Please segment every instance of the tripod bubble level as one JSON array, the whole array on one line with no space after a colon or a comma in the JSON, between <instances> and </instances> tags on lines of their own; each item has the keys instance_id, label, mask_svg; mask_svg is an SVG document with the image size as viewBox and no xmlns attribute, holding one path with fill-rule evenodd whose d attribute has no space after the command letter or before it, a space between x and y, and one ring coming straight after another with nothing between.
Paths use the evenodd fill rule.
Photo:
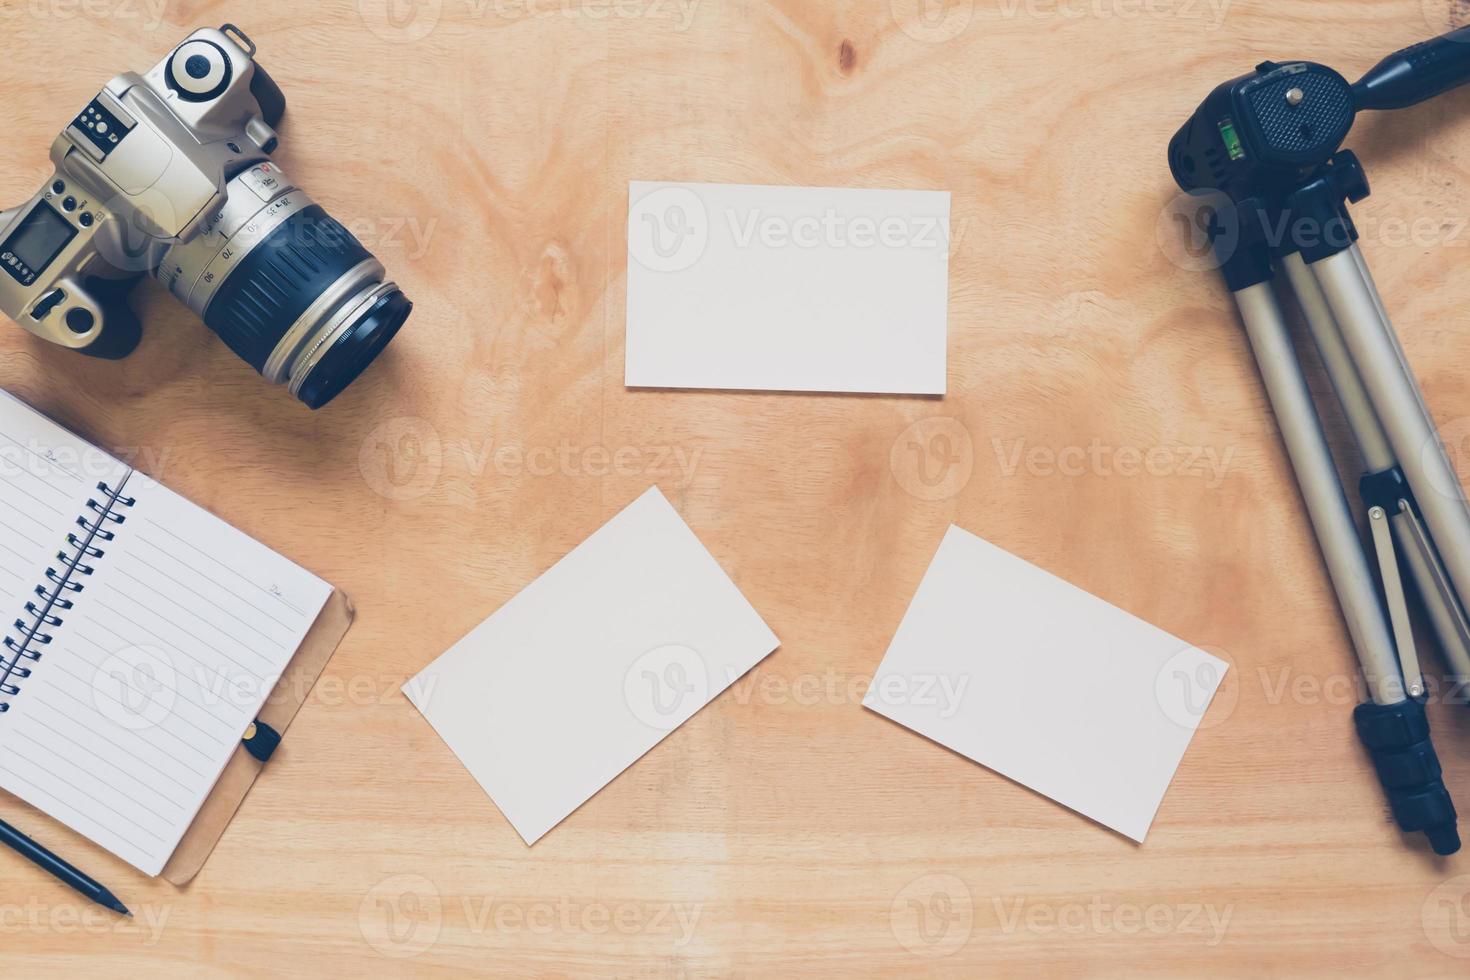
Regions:
<instances>
[{"instance_id":1,"label":"tripod bubble level","mask_svg":"<svg viewBox=\"0 0 1470 980\"><path fill-rule=\"evenodd\" d=\"M1231 161L1237 161L1245 157L1245 151L1235 127L1233 121L1227 118L1219 122L1219 129Z\"/></svg>"}]
</instances>

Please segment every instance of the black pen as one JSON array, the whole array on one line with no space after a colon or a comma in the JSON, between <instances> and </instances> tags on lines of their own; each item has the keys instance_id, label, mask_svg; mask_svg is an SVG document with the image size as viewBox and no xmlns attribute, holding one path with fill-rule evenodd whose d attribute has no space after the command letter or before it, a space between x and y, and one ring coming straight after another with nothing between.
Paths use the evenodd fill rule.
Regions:
<instances>
[{"instance_id":1,"label":"black pen","mask_svg":"<svg viewBox=\"0 0 1470 980\"><path fill-rule=\"evenodd\" d=\"M0 842L9 847L95 903L129 916L131 912L106 888L82 872L3 821L0 821Z\"/></svg>"}]
</instances>

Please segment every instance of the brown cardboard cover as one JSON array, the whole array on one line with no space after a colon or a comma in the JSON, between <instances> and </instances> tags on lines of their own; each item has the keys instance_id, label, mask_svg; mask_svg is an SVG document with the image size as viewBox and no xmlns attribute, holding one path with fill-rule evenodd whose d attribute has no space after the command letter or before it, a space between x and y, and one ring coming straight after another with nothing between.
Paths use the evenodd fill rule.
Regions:
<instances>
[{"instance_id":1,"label":"brown cardboard cover","mask_svg":"<svg viewBox=\"0 0 1470 980\"><path fill-rule=\"evenodd\" d=\"M161 877L177 886L184 886L197 875L221 838L259 774L269 764L259 762L240 745L162 872ZM284 736L289 726L352 623L354 612L351 602L344 593L335 590L257 717Z\"/></svg>"}]
</instances>

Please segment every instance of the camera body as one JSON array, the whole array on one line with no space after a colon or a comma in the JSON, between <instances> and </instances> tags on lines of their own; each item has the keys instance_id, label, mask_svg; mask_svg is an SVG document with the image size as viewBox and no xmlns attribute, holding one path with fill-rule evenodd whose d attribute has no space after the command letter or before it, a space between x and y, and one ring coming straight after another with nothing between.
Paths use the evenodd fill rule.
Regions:
<instances>
[{"instance_id":1,"label":"camera body","mask_svg":"<svg viewBox=\"0 0 1470 980\"><path fill-rule=\"evenodd\" d=\"M141 338L141 324L127 304L127 294L141 278L151 275L206 322L238 354L271 382L286 384L311 407L320 407L345 388L390 341L413 308L376 259L270 162L286 103L281 91L254 59L256 47L237 27L196 30L146 75L118 74L56 138L49 152L55 173L28 203L0 214L0 310L25 329L51 342L97 357L120 358L132 352Z\"/></svg>"}]
</instances>

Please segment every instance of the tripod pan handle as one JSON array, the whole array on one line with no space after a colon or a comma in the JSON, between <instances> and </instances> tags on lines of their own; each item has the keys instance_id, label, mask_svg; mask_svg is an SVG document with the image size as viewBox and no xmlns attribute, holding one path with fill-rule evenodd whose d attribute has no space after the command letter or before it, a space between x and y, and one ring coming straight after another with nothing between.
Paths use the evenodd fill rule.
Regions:
<instances>
[{"instance_id":1,"label":"tripod pan handle","mask_svg":"<svg viewBox=\"0 0 1470 980\"><path fill-rule=\"evenodd\" d=\"M1399 109L1414 105L1470 82L1470 27L1466 27L1404 49L1384 59L1353 86L1357 109Z\"/></svg>"}]
</instances>

